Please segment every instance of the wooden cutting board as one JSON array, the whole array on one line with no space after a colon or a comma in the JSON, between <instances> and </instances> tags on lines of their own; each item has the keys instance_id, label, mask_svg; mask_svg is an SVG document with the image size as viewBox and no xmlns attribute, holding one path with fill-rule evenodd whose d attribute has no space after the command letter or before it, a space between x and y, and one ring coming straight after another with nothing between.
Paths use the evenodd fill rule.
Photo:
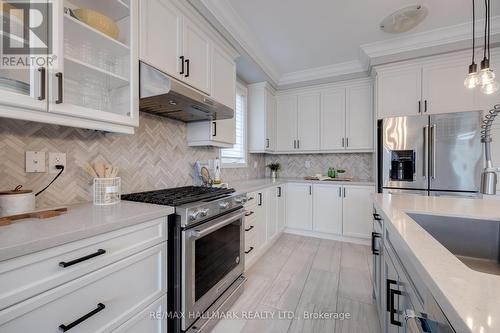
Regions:
<instances>
[{"instance_id":1,"label":"wooden cutting board","mask_svg":"<svg viewBox=\"0 0 500 333\"><path fill-rule=\"evenodd\" d=\"M65 207L61 207L59 208L49 209L36 211L28 213L19 214L10 216L0 217L0 226L3 226L11 224L24 219L36 218L41 219L45 219L55 217L65 213L68 209Z\"/></svg>"},{"instance_id":2,"label":"wooden cutting board","mask_svg":"<svg viewBox=\"0 0 500 333\"><path fill-rule=\"evenodd\" d=\"M317 177L313 176L307 176L303 178L306 180L323 181L351 181L354 179L347 177L327 178L321 178L321 179Z\"/></svg>"}]
</instances>

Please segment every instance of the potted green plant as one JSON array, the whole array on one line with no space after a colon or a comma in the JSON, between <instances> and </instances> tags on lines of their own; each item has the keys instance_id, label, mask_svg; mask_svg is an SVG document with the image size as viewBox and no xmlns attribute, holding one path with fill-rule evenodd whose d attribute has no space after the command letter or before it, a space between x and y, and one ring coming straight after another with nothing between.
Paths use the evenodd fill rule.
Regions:
<instances>
[{"instance_id":1,"label":"potted green plant","mask_svg":"<svg viewBox=\"0 0 500 333\"><path fill-rule=\"evenodd\" d=\"M271 170L271 177L273 180L277 178L277 173L281 168L281 166L279 162L274 162L276 163L271 163L266 166L267 167Z\"/></svg>"}]
</instances>

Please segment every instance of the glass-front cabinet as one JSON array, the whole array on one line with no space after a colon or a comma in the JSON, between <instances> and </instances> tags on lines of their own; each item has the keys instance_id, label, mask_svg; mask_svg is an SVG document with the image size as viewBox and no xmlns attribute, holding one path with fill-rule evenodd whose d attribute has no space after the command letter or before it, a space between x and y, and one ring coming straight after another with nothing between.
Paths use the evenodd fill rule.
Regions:
<instances>
[{"instance_id":1,"label":"glass-front cabinet","mask_svg":"<svg viewBox=\"0 0 500 333\"><path fill-rule=\"evenodd\" d=\"M1 36L0 45L1 60L0 65L0 101L6 108L13 107L19 107L32 110L47 111L46 91L47 55L45 51L39 47L31 47L29 31L26 30L26 18L24 14L30 7L40 13L47 13L49 9L47 1L30 2L0 1L0 32ZM43 27L36 30L39 40L48 40L49 28ZM34 39L31 44L35 44Z\"/></svg>"},{"instance_id":2,"label":"glass-front cabinet","mask_svg":"<svg viewBox=\"0 0 500 333\"><path fill-rule=\"evenodd\" d=\"M17 107L22 108L10 117L116 132L131 133L139 123L138 114L138 0L54 0L44 1L48 13L42 16L47 34L47 41L50 46L44 66L35 65L25 68L0 69L0 88L2 92L0 104L11 105L11 99L18 102ZM30 9L27 24L21 25L17 34L31 36L31 28L36 17ZM31 118L23 114L26 109L42 111L43 117L31 113ZM21 7L28 1L6 1L13 8ZM33 0L28 3L35 7L40 6L40 1ZM25 43L32 44L33 40L29 37ZM5 17L5 11L0 11L0 16ZM5 89L9 94L2 94ZM8 13L19 13L12 10Z\"/></svg>"}]
</instances>

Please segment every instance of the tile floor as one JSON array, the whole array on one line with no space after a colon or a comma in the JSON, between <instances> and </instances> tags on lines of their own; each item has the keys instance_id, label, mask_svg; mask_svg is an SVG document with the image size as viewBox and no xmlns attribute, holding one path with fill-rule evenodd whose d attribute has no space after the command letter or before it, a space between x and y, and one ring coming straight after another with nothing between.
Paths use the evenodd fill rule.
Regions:
<instances>
[{"instance_id":1,"label":"tile floor","mask_svg":"<svg viewBox=\"0 0 500 333\"><path fill-rule=\"evenodd\" d=\"M263 255L250 269L246 274L248 278L244 293L229 311L238 315L238 319L222 319L214 329L212 333L283 333L287 332L294 333L381 333L376 309L372 297L372 283L371 278L372 260L369 246L319 239L288 234L283 234L268 252ZM351 319L309 319L304 316L313 313L350 313Z\"/></svg>"}]
</instances>

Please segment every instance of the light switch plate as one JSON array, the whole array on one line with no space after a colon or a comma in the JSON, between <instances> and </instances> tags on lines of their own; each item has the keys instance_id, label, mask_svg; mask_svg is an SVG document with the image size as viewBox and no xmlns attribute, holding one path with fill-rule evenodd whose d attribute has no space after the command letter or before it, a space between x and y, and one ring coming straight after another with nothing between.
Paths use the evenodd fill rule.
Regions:
<instances>
[{"instance_id":1,"label":"light switch plate","mask_svg":"<svg viewBox=\"0 0 500 333\"><path fill-rule=\"evenodd\" d=\"M57 166L55 165L63 165L66 170L66 154L64 153L49 153L49 173L54 174L58 173L61 171L55 167Z\"/></svg>"},{"instance_id":2,"label":"light switch plate","mask_svg":"<svg viewBox=\"0 0 500 333\"><path fill-rule=\"evenodd\" d=\"M46 172L46 156L45 152L29 151L27 151L26 154L25 159L25 171L28 173L42 173Z\"/></svg>"}]
</instances>

